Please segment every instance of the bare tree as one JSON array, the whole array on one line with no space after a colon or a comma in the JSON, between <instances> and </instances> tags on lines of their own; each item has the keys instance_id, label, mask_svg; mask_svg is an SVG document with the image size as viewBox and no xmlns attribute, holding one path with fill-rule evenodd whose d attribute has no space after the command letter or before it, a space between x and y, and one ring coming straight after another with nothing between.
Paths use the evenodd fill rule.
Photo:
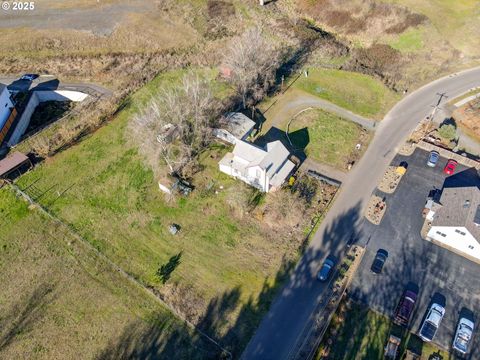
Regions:
<instances>
[{"instance_id":1,"label":"bare tree","mask_svg":"<svg viewBox=\"0 0 480 360\"><path fill-rule=\"evenodd\" d=\"M275 72L279 64L279 57L272 44L265 39L260 28L250 28L241 36L233 41L227 51L224 58L223 65L231 70L232 74L230 80L233 83L242 99L243 106L245 109L249 101L258 101L275 81Z\"/></svg>"},{"instance_id":2,"label":"bare tree","mask_svg":"<svg viewBox=\"0 0 480 360\"><path fill-rule=\"evenodd\" d=\"M130 127L134 139L138 145L141 153L145 156L147 162L152 168L157 176L163 172L163 164L167 165L169 173L181 173L187 164L195 159L196 157L210 142L210 127L217 116L218 102L213 96L208 81L196 75L188 74L183 78L181 87L163 89L158 97L153 100L140 114L135 117Z\"/></svg>"}]
</instances>

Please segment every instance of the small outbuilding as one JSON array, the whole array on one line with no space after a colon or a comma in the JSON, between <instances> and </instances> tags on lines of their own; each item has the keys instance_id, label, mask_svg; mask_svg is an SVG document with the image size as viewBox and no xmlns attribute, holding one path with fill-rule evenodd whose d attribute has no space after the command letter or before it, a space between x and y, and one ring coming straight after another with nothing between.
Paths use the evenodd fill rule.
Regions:
<instances>
[{"instance_id":1,"label":"small outbuilding","mask_svg":"<svg viewBox=\"0 0 480 360\"><path fill-rule=\"evenodd\" d=\"M248 117L242 113L236 112L228 113L220 119L218 128L213 129L213 135L222 140L234 145L240 140L246 140L252 132L256 123Z\"/></svg>"},{"instance_id":2,"label":"small outbuilding","mask_svg":"<svg viewBox=\"0 0 480 360\"><path fill-rule=\"evenodd\" d=\"M15 152L0 161L0 178L7 179L12 177L16 174L18 174L28 169L32 166L30 159L25 155L19 152Z\"/></svg>"}]
</instances>

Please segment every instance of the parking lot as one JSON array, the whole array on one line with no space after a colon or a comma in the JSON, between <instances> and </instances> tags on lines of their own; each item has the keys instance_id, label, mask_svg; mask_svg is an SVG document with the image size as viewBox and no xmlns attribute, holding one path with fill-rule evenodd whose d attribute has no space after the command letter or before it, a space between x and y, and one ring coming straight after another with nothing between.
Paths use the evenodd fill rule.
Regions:
<instances>
[{"instance_id":1,"label":"parking lot","mask_svg":"<svg viewBox=\"0 0 480 360\"><path fill-rule=\"evenodd\" d=\"M377 226L365 221L360 242L367 246L367 251L356 276L351 286L350 293L353 298L386 315L391 316L406 286L413 284L419 287L419 295L411 323L411 331L417 333L433 297L444 297L446 305L446 313L434 340L437 345L445 349L451 349L460 311L467 309L473 312L476 320L480 315L480 266L456 254L422 239L420 233L423 223L422 213L428 193L435 188L441 189L446 176L442 171L448 159L441 158L435 168L426 167L428 152L417 149L411 157L397 155L392 164L397 165L402 161L408 162L408 171L393 194L385 194L378 192L379 196L386 196L387 210L381 224ZM381 248L387 250L389 255L381 275L375 275L369 270L377 250ZM468 359L480 359L480 325L477 321L473 340L469 348ZM459 164L456 173L467 170ZM472 171L468 172L463 173L471 177Z\"/></svg>"}]
</instances>

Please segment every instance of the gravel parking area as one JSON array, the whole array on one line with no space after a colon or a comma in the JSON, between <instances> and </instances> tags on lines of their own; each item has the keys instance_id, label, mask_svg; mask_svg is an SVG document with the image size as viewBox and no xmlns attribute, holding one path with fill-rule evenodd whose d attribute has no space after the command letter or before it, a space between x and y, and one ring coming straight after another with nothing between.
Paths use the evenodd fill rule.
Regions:
<instances>
[{"instance_id":1,"label":"gravel parking area","mask_svg":"<svg viewBox=\"0 0 480 360\"><path fill-rule=\"evenodd\" d=\"M466 309L473 311L477 319L480 313L480 265L422 239L420 233L424 219L421 214L429 191L435 188L441 188L446 177L442 170L448 159L441 158L435 169L426 166L428 152L418 149L409 157L397 155L391 165L398 165L402 160L408 163L408 170L394 194L377 193L386 198L387 211L380 225L376 226L365 220L361 241L367 248L363 261L351 286L350 293L353 298L390 317L408 283L419 286L419 297L411 324L411 331L417 333L433 297L444 296L446 304L446 313L435 338L434 343L444 349L450 349L461 310ZM389 254L382 275L375 275L369 270L376 252L380 248L388 250ZM480 352L471 350L480 349L480 325L477 320L476 329L467 359L480 359ZM466 170L464 166L458 165L456 173Z\"/></svg>"}]
</instances>

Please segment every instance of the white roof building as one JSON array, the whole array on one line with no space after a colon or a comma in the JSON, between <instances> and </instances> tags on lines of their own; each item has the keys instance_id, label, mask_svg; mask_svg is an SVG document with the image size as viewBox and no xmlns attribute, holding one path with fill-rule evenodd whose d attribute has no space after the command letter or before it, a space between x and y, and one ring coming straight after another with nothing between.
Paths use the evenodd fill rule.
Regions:
<instances>
[{"instance_id":1,"label":"white roof building","mask_svg":"<svg viewBox=\"0 0 480 360\"><path fill-rule=\"evenodd\" d=\"M427 239L455 252L480 262L480 190L478 186L467 186L459 187L444 187L439 202L433 204L428 217L432 219L432 225L427 235Z\"/></svg>"},{"instance_id":2,"label":"white roof building","mask_svg":"<svg viewBox=\"0 0 480 360\"><path fill-rule=\"evenodd\" d=\"M232 153L227 153L219 163L219 167L220 171L237 178L255 187L264 192L268 192L273 191L279 188L295 167L294 163L288 159L290 154L286 147L280 141L276 141L266 144L265 148L260 148L253 144L243 141L237 141L234 149Z\"/></svg>"}]
</instances>

